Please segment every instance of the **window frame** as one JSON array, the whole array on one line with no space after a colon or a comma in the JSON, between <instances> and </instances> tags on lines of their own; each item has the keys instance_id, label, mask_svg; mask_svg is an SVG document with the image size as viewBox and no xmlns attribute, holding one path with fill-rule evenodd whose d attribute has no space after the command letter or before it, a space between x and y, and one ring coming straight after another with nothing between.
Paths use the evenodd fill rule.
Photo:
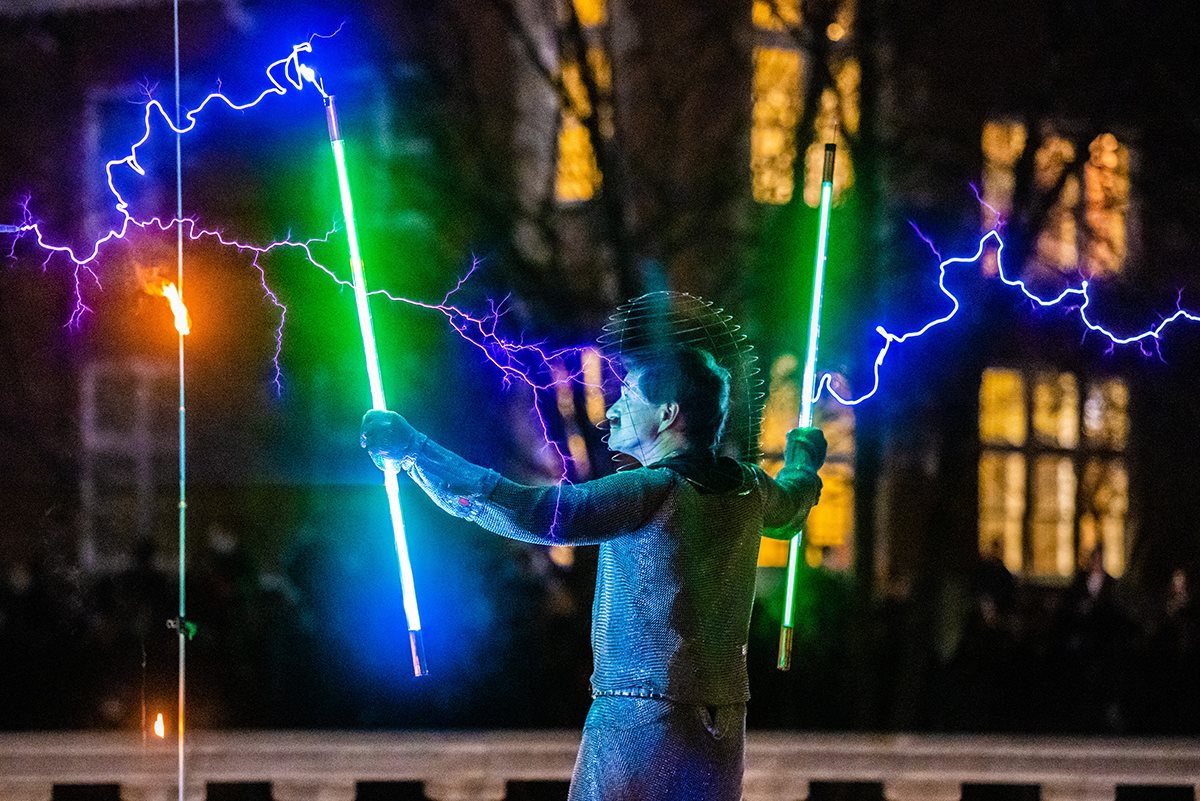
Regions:
<instances>
[{"instance_id":1,"label":"window frame","mask_svg":"<svg viewBox=\"0 0 1200 801\"><path fill-rule=\"evenodd\" d=\"M1034 583L1055 585L1069 582L1080 564L1082 510L1085 497L1085 471L1094 460L1103 463L1120 462L1129 477L1128 436L1122 449L1090 442L1086 430L1086 406L1090 392L1105 381L1117 379L1128 385L1119 374L1087 374L1071 370L1061 370L1045 365L994 364L985 369L1014 371L1021 377L1024 408L1025 439L1021 445L985 441L977 423L978 449L975 474L986 454L1019 454L1024 460L1024 501L1021 522L1021 565L1015 570L1006 557L1005 561L1013 572ZM1071 524L1073 565L1068 575L1033 572L1034 552L1034 526L1036 510L1036 465L1039 457L1066 458L1071 462L1075 482ZM1076 382L1077 445L1073 448L1055 444L1038 442L1034 425L1035 411L1034 404L1037 380L1041 375L1059 376L1065 374L1073 376ZM983 541L983 494L981 482L976 489L976 531L977 547L982 554L991 544ZM1121 540L1123 574L1130 551L1131 516L1128 511L1128 483L1126 493L1127 504ZM983 412L981 399L977 407L980 417ZM1106 549L1110 545L1101 540L1097 543ZM984 379L981 373L980 388L981 393ZM1128 424L1128 404L1124 413Z\"/></svg>"}]
</instances>

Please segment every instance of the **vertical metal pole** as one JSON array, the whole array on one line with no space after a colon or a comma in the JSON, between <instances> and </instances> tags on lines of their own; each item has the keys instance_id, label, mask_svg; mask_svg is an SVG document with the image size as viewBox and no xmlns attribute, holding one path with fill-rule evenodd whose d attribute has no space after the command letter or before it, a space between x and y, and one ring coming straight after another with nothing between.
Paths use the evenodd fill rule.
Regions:
<instances>
[{"instance_id":1,"label":"vertical metal pole","mask_svg":"<svg viewBox=\"0 0 1200 801\"><path fill-rule=\"evenodd\" d=\"M186 442L185 351L183 330L178 330L178 367L179 413L178 418L179 464L178 539L179 589L177 630L178 644L177 749L178 785L178 801L185 801L186 756L185 751L186 655L187 630L186 622ZM183 215L182 184L181 134L176 132L176 182L177 204L176 215L177 237L177 288L182 302L184 288L183 242L182 219ZM175 104L175 129L181 128L180 47L179 0L174 0L173 9Z\"/></svg>"},{"instance_id":2,"label":"vertical metal pole","mask_svg":"<svg viewBox=\"0 0 1200 801\"><path fill-rule=\"evenodd\" d=\"M359 245L346 164L344 147L333 95L326 95L324 100L330 139L334 155L346 228L356 304L372 401L372 408L382 410L387 408L383 387L377 349L371 320L362 259ZM404 525L400 507L397 474L389 469L385 474L385 485L399 566L402 593L413 662L414 676L423 676L428 674L424 651L422 631Z\"/></svg>"},{"instance_id":3,"label":"vertical metal pole","mask_svg":"<svg viewBox=\"0 0 1200 801\"><path fill-rule=\"evenodd\" d=\"M825 145L819 213L819 228L814 270L813 292L809 323L806 355L802 380L801 403L798 426L811 426L813 415L813 398L816 382L816 364L830 215L831 211L833 174L836 146L833 142ZM801 555L802 530L790 539L785 597L780 634L777 666L781 670L790 670L794 620L795 590Z\"/></svg>"}]
</instances>

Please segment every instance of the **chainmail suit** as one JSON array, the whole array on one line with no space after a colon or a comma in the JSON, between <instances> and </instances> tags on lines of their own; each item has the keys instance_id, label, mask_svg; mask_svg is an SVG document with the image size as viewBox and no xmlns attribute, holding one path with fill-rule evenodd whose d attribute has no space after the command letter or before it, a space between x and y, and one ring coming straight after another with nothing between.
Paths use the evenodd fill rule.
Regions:
<instances>
[{"instance_id":1,"label":"chainmail suit","mask_svg":"<svg viewBox=\"0 0 1200 801\"><path fill-rule=\"evenodd\" d=\"M759 540L764 528L798 527L818 497L821 481L810 470L787 466L774 480L757 467L704 455L672 459L576 485L537 487L519 485L459 457L418 434L399 464L442 509L505 537L543 545L600 545L591 639L595 666L591 681L594 702L585 726L568 800L735 801L741 797L745 708L748 697L746 653Z\"/></svg>"}]
</instances>

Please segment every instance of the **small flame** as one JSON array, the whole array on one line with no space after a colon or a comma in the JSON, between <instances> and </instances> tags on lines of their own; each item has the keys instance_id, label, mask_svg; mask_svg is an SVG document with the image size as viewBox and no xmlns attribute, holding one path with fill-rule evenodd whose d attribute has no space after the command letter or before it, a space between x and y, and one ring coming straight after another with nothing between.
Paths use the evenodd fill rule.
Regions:
<instances>
[{"instance_id":1,"label":"small flame","mask_svg":"<svg viewBox=\"0 0 1200 801\"><path fill-rule=\"evenodd\" d=\"M191 320L187 309L183 302L181 294L174 282L163 281L155 294L160 294L168 300L174 316L174 324L177 331L182 335L190 334Z\"/></svg>"},{"instance_id":2,"label":"small flame","mask_svg":"<svg viewBox=\"0 0 1200 801\"><path fill-rule=\"evenodd\" d=\"M161 739L165 739L165 726L163 714L160 711L157 715L153 725L154 734Z\"/></svg>"}]
</instances>

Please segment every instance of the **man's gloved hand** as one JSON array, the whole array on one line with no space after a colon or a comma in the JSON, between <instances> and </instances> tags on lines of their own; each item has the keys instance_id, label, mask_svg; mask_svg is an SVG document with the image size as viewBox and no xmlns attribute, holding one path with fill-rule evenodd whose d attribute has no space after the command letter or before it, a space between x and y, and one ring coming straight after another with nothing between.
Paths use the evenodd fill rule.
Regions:
<instances>
[{"instance_id":1,"label":"man's gloved hand","mask_svg":"<svg viewBox=\"0 0 1200 801\"><path fill-rule=\"evenodd\" d=\"M819 501L823 484L818 472L826 457L827 444L822 431L814 427L794 428L788 432L783 470L779 474L778 479L787 486L798 505L796 517L782 528L787 532L795 532L801 529L811 509Z\"/></svg>"},{"instance_id":2,"label":"man's gloved hand","mask_svg":"<svg viewBox=\"0 0 1200 801\"><path fill-rule=\"evenodd\" d=\"M368 450L376 466L382 470L401 470L400 460L410 453L416 442L418 432L400 415L392 411L371 410L364 415L360 432L360 445Z\"/></svg>"},{"instance_id":3,"label":"man's gloved hand","mask_svg":"<svg viewBox=\"0 0 1200 801\"><path fill-rule=\"evenodd\" d=\"M821 429L815 427L793 428L787 435L787 441L785 453L785 466L808 470L815 474L825 461L827 450L827 442Z\"/></svg>"}]
</instances>

